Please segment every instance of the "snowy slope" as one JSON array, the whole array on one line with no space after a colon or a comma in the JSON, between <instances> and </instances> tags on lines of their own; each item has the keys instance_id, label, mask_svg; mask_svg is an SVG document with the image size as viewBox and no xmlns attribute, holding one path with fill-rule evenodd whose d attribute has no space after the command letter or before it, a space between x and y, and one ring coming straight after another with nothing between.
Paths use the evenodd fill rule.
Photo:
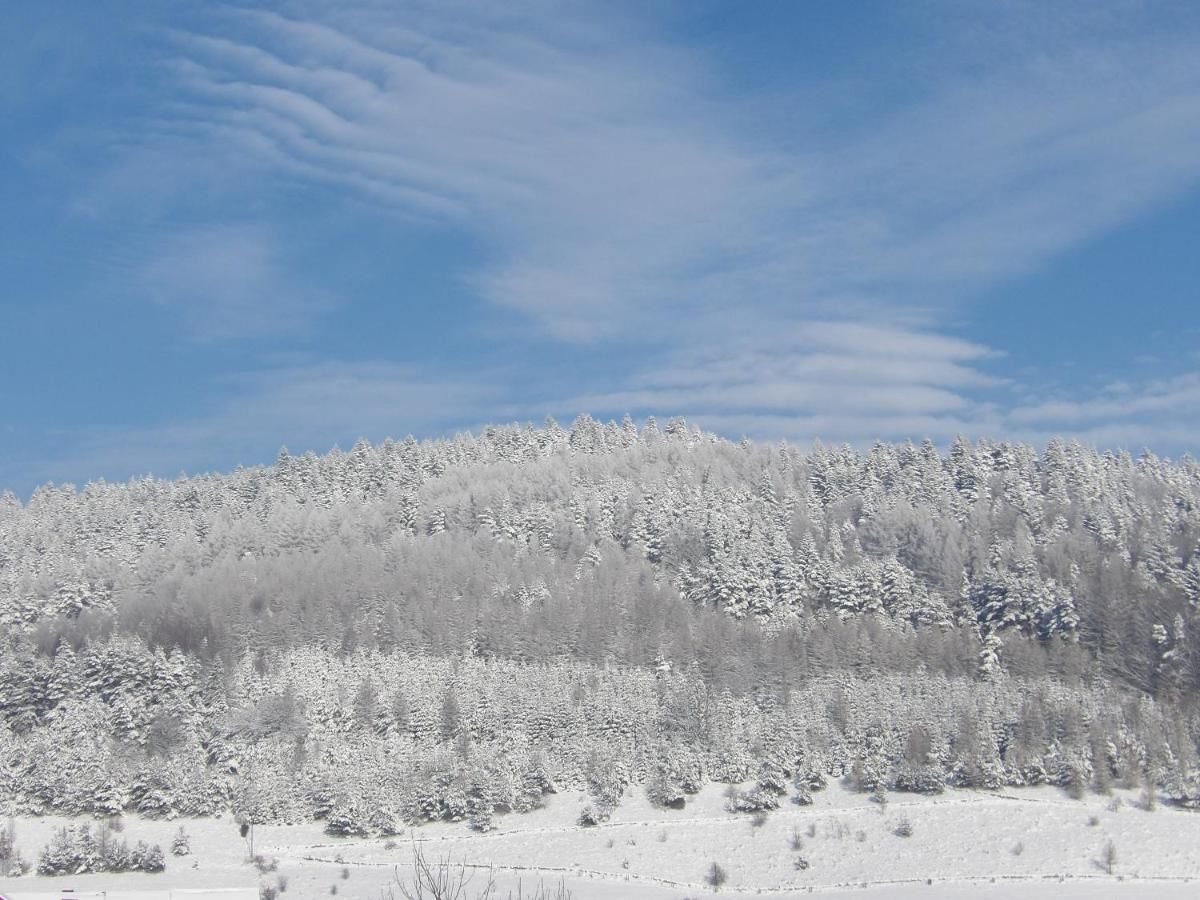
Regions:
<instances>
[{"instance_id":1,"label":"snowy slope","mask_svg":"<svg viewBox=\"0 0 1200 900\"><path fill-rule=\"evenodd\" d=\"M339 897L378 898L398 865L403 873L414 841L432 857L448 856L483 869L493 866L501 889L561 878L580 900L626 897L653 900L712 894L704 878L714 860L729 873L723 896L841 894L931 898L958 897L969 886L973 896L992 897L1174 897L1195 896L1200 889L1200 815L1167 807L1148 812L1128 793L1072 800L1053 788L988 793L955 790L934 798L892 795L884 808L837 785L817 795L813 807L785 807L756 827L748 816L726 813L720 786L710 786L682 811L654 809L639 793L627 797L607 824L584 830L574 824L584 796L562 793L539 813L498 818L495 831L478 835L460 824L432 824L389 841L332 839L314 825L258 828L256 850L279 860L279 872L261 876L242 862L246 849L230 819L186 821L195 856L170 860L165 875L83 876L68 880L34 877L0 880L0 895L16 900L67 886L81 890L141 891L270 884L281 874L288 879L287 897L325 897L336 884ZM63 819L18 821L19 844L29 858ZM168 843L179 823L129 821L127 837ZM1101 864L1103 848L1111 840L1117 854L1112 876ZM913 826L910 838L894 833L903 819ZM808 870L794 868L798 855L810 861ZM804 845L798 852L790 848L793 832Z\"/></svg>"}]
</instances>

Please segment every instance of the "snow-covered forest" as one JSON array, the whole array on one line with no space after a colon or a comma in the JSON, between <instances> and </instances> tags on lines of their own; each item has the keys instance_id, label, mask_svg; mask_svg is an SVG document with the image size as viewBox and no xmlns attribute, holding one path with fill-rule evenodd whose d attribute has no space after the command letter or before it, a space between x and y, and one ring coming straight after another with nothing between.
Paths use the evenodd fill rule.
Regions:
<instances>
[{"instance_id":1,"label":"snow-covered forest","mask_svg":"<svg viewBox=\"0 0 1200 900\"><path fill-rule=\"evenodd\" d=\"M556 788L586 786L595 801L582 818L602 820L633 781L663 805L680 805L707 780L758 785L730 801L748 810L806 798L825 778L845 776L859 789L938 791L942 785L1061 784L1075 791L1148 783L1188 806L1200 802L1196 692L1200 678L1200 465L1052 442L1041 452L1022 444L956 441L945 455L929 443L836 448L732 443L676 421L604 424L582 416L569 427L505 426L447 440L359 443L349 452L279 456L275 465L221 475L41 488L24 504L10 494L0 499L0 802L13 814L136 811L149 815L204 815L230 809L256 822L324 819L331 833L389 833L405 823L447 818L487 830L495 813L535 809Z\"/></svg>"}]
</instances>

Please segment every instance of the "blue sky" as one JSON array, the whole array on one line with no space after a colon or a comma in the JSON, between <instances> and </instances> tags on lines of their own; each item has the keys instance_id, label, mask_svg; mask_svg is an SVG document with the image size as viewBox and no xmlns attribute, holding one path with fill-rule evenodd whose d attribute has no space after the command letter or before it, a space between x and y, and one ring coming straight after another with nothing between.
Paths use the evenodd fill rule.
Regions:
<instances>
[{"instance_id":1,"label":"blue sky","mask_svg":"<svg viewBox=\"0 0 1200 900\"><path fill-rule=\"evenodd\" d=\"M126 2L7 4L0 8L0 335L0 486L26 496L37 483L218 470L270 461L281 444L295 452L405 435L434 436L491 422L679 414L730 436L829 442L991 436L1042 442L1058 433L1096 445L1179 455L1200 446L1200 252L1200 7L1189 3L534 3L173 4Z\"/></svg>"}]
</instances>

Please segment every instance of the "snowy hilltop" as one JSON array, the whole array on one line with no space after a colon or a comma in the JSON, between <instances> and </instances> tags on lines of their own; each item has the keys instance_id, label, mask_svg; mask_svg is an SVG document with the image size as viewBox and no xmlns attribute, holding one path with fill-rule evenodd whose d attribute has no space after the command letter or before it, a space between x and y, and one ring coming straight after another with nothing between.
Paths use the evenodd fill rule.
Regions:
<instances>
[{"instance_id":1,"label":"snowy hilltop","mask_svg":"<svg viewBox=\"0 0 1200 900\"><path fill-rule=\"evenodd\" d=\"M1041 452L1022 444L956 441L945 455L930 443L806 449L727 441L678 421L604 424L582 416L569 427L503 426L439 441L358 442L350 452L279 456L275 465L222 475L40 488L26 503L0 498L0 804L17 813L237 814L255 822L323 821L332 834L384 834L423 820L461 821L486 832L497 813L534 810L556 790L587 790L581 825L606 821L632 783L665 808L684 805L710 781L734 783L727 806L751 814L810 799L833 776L857 790L937 793L946 787L1055 783L1075 791L1156 785L1183 806L1200 801L1196 747L1200 643L1192 639L1200 596L1200 466L1052 442Z\"/></svg>"}]
</instances>

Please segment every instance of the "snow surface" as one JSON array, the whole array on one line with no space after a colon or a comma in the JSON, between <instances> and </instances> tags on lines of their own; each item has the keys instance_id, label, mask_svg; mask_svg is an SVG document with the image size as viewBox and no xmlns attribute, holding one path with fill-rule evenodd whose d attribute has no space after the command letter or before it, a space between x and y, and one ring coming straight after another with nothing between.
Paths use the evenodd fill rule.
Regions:
<instances>
[{"instance_id":1,"label":"snow surface","mask_svg":"<svg viewBox=\"0 0 1200 900\"><path fill-rule=\"evenodd\" d=\"M69 886L79 892L107 890L107 900L169 900L172 891L274 884L278 873L289 880L283 899L329 897L334 884L339 898L378 899L397 868L406 871L415 841L432 858L446 857L494 871L502 895L521 881L526 892L540 879L556 884L561 878L578 900L674 900L714 893L703 878L714 860L729 874L721 895L736 898L755 896L865 895L937 900L969 894L983 898L1078 897L1192 897L1200 894L1200 814L1165 806L1147 812L1131 792L1073 800L1054 788L1007 789L995 792L951 791L933 798L891 794L885 807L836 785L815 795L813 807L784 806L756 828L749 816L726 813L722 785L710 785L682 811L655 809L636 788L625 797L609 822L587 830L574 824L586 797L572 792L551 796L546 808L531 814L499 816L494 831L479 835L460 823L432 823L391 839L337 839L323 834L320 823L256 828L256 852L279 859L279 871L262 876L244 862L246 849L231 818L163 822L129 818L122 838L160 843L166 850L181 823L191 837L192 857L168 857L166 873L0 879L0 894L10 900L33 900ZM18 847L31 862L66 818L17 819ZM1110 839L1118 855L1112 876L1104 871L1099 858ZM912 837L899 837L894 830L905 818L912 826ZM804 844L798 853L789 846L793 831ZM797 855L810 861L807 871L794 868Z\"/></svg>"}]
</instances>

